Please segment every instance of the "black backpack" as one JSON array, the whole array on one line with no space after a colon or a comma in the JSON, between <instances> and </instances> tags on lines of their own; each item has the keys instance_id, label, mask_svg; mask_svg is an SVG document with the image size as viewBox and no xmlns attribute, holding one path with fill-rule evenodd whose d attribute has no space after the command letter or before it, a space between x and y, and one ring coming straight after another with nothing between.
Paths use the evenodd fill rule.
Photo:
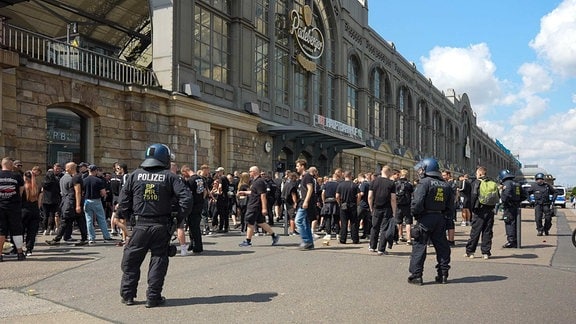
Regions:
<instances>
[{"instance_id":1,"label":"black backpack","mask_svg":"<svg viewBox=\"0 0 576 324\"><path fill-rule=\"evenodd\" d=\"M278 187L276 183L272 180L270 179L266 179L266 185L267 195L266 197L269 203L275 201L277 196Z\"/></svg>"},{"instance_id":2,"label":"black backpack","mask_svg":"<svg viewBox=\"0 0 576 324\"><path fill-rule=\"evenodd\" d=\"M403 180L399 180L397 183L396 188L397 204L400 205L406 205L411 203L412 185L407 181Z\"/></svg>"},{"instance_id":3,"label":"black backpack","mask_svg":"<svg viewBox=\"0 0 576 324\"><path fill-rule=\"evenodd\" d=\"M528 196L526 191L522 187L520 183L513 181L512 184L512 195L511 200L512 202L519 203L527 199Z\"/></svg>"}]
</instances>

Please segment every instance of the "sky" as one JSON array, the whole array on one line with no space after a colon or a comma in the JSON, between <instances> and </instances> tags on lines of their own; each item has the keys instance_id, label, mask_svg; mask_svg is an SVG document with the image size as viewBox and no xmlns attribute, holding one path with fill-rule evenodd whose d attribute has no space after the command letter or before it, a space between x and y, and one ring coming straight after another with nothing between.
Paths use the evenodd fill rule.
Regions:
<instances>
[{"instance_id":1,"label":"sky","mask_svg":"<svg viewBox=\"0 0 576 324\"><path fill-rule=\"evenodd\" d=\"M432 80L434 86L440 90L455 89L457 96L466 93L469 97L473 111L477 114L477 123L492 139L497 139L515 155L523 165L536 165L545 169L556 178L555 185L576 186L576 79L576 0L488 0L478 1L439 0L433 1L411 0L394 1L384 0L368 0L369 26L388 42L393 42L398 52L407 60L415 63L419 72Z\"/></svg>"}]
</instances>

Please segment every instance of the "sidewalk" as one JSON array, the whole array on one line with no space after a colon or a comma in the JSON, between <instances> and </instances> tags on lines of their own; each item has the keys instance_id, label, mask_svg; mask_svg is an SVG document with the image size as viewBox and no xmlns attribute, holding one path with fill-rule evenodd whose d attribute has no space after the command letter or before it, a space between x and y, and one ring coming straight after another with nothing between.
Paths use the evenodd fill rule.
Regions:
<instances>
[{"instance_id":1,"label":"sidewalk","mask_svg":"<svg viewBox=\"0 0 576 324\"><path fill-rule=\"evenodd\" d=\"M119 303L120 262L122 249L110 244L99 243L95 246L76 247L63 244L59 247L48 247L43 242L47 237L38 236L38 244L32 256L22 263L8 259L0 265L0 321L24 323L148 323L152 322L177 323L188 320L201 323L242 323L249 322L322 323L395 322L410 323L454 321L458 316L450 311L440 313L447 301L456 308L463 303L468 306L464 322L489 322L510 323L546 321L551 322L574 322L576 315L574 311L575 289L568 289L576 280L576 248L565 245L570 239L567 232L576 225L576 211L569 209L560 209L561 216L554 219L550 236L536 237L532 209L522 209L522 249L501 249L505 241L503 221L495 219L492 259L464 259L464 247L471 227L456 226L456 247L452 249L452 267L448 285L433 285L435 259L433 248L429 249L424 275L425 286L417 287L405 283L411 247L406 245L394 245L387 257L368 252L368 243L342 245L332 238L330 246L322 246L322 240L316 241L316 251L297 251L300 237L281 236L279 247L271 247L271 237L253 237L253 248L238 248L243 238L237 230L221 235L205 236L205 253L199 256L171 257L164 292L168 300L165 307L147 309L143 307L148 260L144 261L136 306L127 307ZM554 265L560 254L566 256L560 267ZM514 299L514 310L506 305ZM274 230L283 233L278 223Z\"/></svg>"}]
</instances>

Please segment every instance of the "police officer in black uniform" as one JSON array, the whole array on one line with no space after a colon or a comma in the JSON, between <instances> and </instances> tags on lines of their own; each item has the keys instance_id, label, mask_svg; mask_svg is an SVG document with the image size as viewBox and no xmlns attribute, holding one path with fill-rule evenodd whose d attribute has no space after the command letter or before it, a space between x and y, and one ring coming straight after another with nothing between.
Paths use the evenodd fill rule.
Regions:
<instances>
[{"instance_id":1,"label":"police officer in black uniform","mask_svg":"<svg viewBox=\"0 0 576 324\"><path fill-rule=\"evenodd\" d=\"M128 175L120 196L119 207L123 213L132 215L136 221L131 238L125 246L121 266L123 273L121 283L121 290L122 304L133 305L137 292L137 287L140 276L140 267L149 249L151 253L150 267L148 274L148 283L146 308L155 307L165 303L165 299L161 294L169 263L168 255L172 221L171 214L172 199L176 197L179 207L177 219L178 223L187 216L192 206L190 191L181 179L169 170L172 156L168 147L163 144L153 144L146 150L145 159L141 164L141 168Z\"/></svg>"},{"instance_id":2,"label":"police officer in black uniform","mask_svg":"<svg viewBox=\"0 0 576 324\"><path fill-rule=\"evenodd\" d=\"M507 243L503 245L503 248L517 248L517 227L518 210L520 206L521 198L521 185L517 182L514 181L515 176L510 171L505 169L500 171L499 175L499 179L502 185L501 196L503 211L503 216L505 224L505 228L507 239Z\"/></svg>"},{"instance_id":3,"label":"police officer in black uniform","mask_svg":"<svg viewBox=\"0 0 576 324\"><path fill-rule=\"evenodd\" d=\"M537 232L537 236L549 235L549 231L552 225L551 219L553 210L553 204L556 199L557 195L554 188L549 184L544 181L544 173L536 173L535 178L536 182L532 184L528 191L529 193L534 195L535 211L535 219ZM542 225L542 220L544 217L544 225ZM553 198L549 198L551 194Z\"/></svg>"},{"instance_id":4,"label":"police officer in black uniform","mask_svg":"<svg viewBox=\"0 0 576 324\"><path fill-rule=\"evenodd\" d=\"M443 180L439 168L438 162L431 158L427 158L416 164L415 169L421 179L415 189L411 207L411 211L418 223L412 230L412 237L414 240L409 268L411 274L408 278L409 283L421 286L423 282L422 278L428 240L431 241L435 249L438 263L436 267L438 274L434 280L438 283L447 283L451 251L445 233L446 217L451 217L454 206L453 199L454 194L450 185Z\"/></svg>"}]
</instances>

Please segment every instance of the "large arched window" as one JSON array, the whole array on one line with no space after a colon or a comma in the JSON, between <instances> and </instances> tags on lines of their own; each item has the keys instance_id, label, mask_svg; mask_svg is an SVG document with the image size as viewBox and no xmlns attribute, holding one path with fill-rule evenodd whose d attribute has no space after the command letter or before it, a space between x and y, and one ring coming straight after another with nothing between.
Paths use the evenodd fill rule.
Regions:
<instances>
[{"instance_id":1,"label":"large arched window","mask_svg":"<svg viewBox=\"0 0 576 324\"><path fill-rule=\"evenodd\" d=\"M346 118L346 123L351 126L356 127L358 126L358 86L360 66L356 57L351 55L348 60L347 79L347 95Z\"/></svg>"},{"instance_id":2,"label":"large arched window","mask_svg":"<svg viewBox=\"0 0 576 324\"><path fill-rule=\"evenodd\" d=\"M416 117L417 121L416 128L416 133L417 149L419 152L423 152L425 147L424 131L425 127L425 116L427 105L426 101L422 100L423 101L420 101L418 105Z\"/></svg>"},{"instance_id":3,"label":"large arched window","mask_svg":"<svg viewBox=\"0 0 576 324\"><path fill-rule=\"evenodd\" d=\"M406 138L408 137L406 123L406 117L409 110L411 106L411 99L410 94L408 88L404 87L400 87L398 99L398 103L397 120L396 118L397 126L397 134L396 134L398 143L401 147L406 145Z\"/></svg>"},{"instance_id":4,"label":"large arched window","mask_svg":"<svg viewBox=\"0 0 576 324\"><path fill-rule=\"evenodd\" d=\"M47 111L47 161L49 168L58 161L63 167L65 163L72 161L80 162L85 159L85 136L86 120L77 114L67 109L59 108L49 108Z\"/></svg>"},{"instance_id":5,"label":"large arched window","mask_svg":"<svg viewBox=\"0 0 576 324\"><path fill-rule=\"evenodd\" d=\"M433 118L433 134L432 138L433 144L432 142L433 154L434 156L439 157L440 151L440 142L439 140L441 136L442 130L440 115L438 112L435 112Z\"/></svg>"},{"instance_id":6,"label":"large arched window","mask_svg":"<svg viewBox=\"0 0 576 324\"><path fill-rule=\"evenodd\" d=\"M382 137L382 132L381 127L383 120L383 115L386 108L385 107L384 88L385 84L384 79L384 75L381 69L377 68L372 71L370 75L370 90L369 113L369 117L370 133L374 136L378 137Z\"/></svg>"}]
</instances>

